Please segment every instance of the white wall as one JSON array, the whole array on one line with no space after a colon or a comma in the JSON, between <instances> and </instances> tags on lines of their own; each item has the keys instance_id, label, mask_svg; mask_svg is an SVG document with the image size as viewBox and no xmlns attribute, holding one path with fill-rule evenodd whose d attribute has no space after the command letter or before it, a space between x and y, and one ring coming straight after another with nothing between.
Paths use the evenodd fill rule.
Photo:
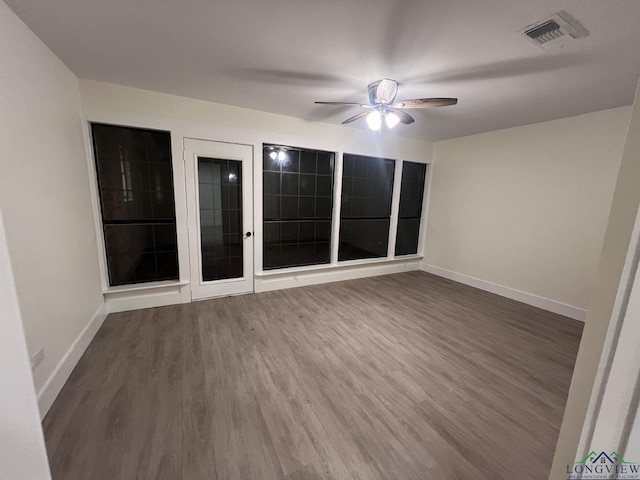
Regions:
<instances>
[{"instance_id":1,"label":"white wall","mask_svg":"<svg viewBox=\"0 0 640 480\"><path fill-rule=\"evenodd\" d=\"M636 402L635 406L636 412L635 410L636 416L632 419L632 423L633 424L629 425L628 442L625 449L625 457L632 458L640 458L640 415L637 413L640 413L640 407Z\"/></svg>"},{"instance_id":2,"label":"white wall","mask_svg":"<svg viewBox=\"0 0 640 480\"><path fill-rule=\"evenodd\" d=\"M41 409L44 413L62 385L82 348L69 351L71 347L88 343L91 331L85 329L103 303L101 291L95 228L89 185L85 147L81 124L77 77L0 0L0 205L3 210L8 244L28 347L31 355L44 346L45 359L34 375L36 389L41 397Z\"/></svg>"},{"instance_id":3,"label":"white wall","mask_svg":"<svg viewBox=\"0 0 640 480\"><path fill-rule=\"evenodd\" d=\"M565 467L567 463L584 456L592 441L596 441L596 423L600 407L606 408L607 397L604 393L610 372L614 374L613 381L626 383L612 388L619 388L624 391L638 379L616 377L614 370L617 350L624 342L617 343L616 338L624 335L625 299L630 301L629 313L635 312L630 293L635 273L632 266L637 265L637 249L633 242L640 236L634 229L639 214L640 198L640 82L637 90L610 212L595 285L589 306L586 324L581 341L553 463L550 480L566 479ZM638 441L634 439L627 446L635 449ZM609 445L600 445L592 447L609 449ZM637 324L638 319L632 317L632 327ZM583 435L582 446L578 448ZM631 461L639 460L630 457Z\"/></svg>"},{"instance_id":4,"label":"white wall","mask_svg":"<svg viewBox=\"0 0 640 480\"><path fill-rule=\"evenodd\" d=\"M597 268L630 114L629 106L574 117L507 129L435 143L425 250L425 269L583 320Z\"/></svg>"},{"instance_id":5,"label":"white wall","mask_svg":"<svg viewBox=\"0 0 640 480\"><path fill-rule=\"evenodd\" d=\"M592 449L598 451L615 451L630 459L640 458L640 439L633 439L634 434L640 435L639 431L633 432L625 431L632 426L638 405L640 386L640 321L640 272L637 268L638 264L640 225L637 219L632 237L631 260L628 285L623 291L628 291L628 296L624 295L623 307L619 319L613 316L609 331L614 334L610 336L612 342L610 355L603 354L599 370L602 380L593 391L590 403L594 405L591 421L586 422L578 450L587 453ZM635 440L634 450L627 449L630 439Z\"/></svg>"},{"instance_id":6,"label":"white wall","mask_svg":"<svg viewBox=\"0 0 640 480\"><path fill-rule=\"evenodd\" d=\"M431 161L432 143L317 122L171 95L88 80L80 80L81 103L87 136L88 132L87 124L92 121L171 131L174 175L181 286L153 289L153 294L143 291L108 293L107 298L110 311L173 303L189 299L189 265L185 192L185 170L183 160L183 138L192 138L248 144L254 147L254 239L256 247L256 257L260 266L261 224L261 188L262 143L269 143L385 157L427 163ZM302 272L262 275L258 267L255 290L260 291L395 272L419 268L415 260L392 265L376 263L369 266L334 267L332 272L312 270L306 273ZM104 287L108 288L102 263ZM98 199L94 191L94 203Z\"/></svg>"},{"instance_id":7,"label":"white wall","mask_svg":"<svg viewBox=\"0 0 640 480\"><path fill-rule=\"evenodd\" d=\"M1 314L0 327L0 377L3 392L0 396L0 478L7 480L42 480L50 478L49 469L42 430L40 425L35 392L30 372L29 361L8 253L1 214L0 217L0 310Z\"/></svg>"}]
</instances>

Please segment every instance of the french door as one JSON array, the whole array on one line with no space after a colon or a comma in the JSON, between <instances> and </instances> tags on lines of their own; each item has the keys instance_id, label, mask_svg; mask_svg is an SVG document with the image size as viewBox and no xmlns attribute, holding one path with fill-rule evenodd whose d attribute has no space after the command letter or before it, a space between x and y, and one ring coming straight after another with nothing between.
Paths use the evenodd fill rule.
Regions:
<instances>
[{"instance_id":1,"label":"french door","mask_svg":"<svg viewBox=\"0 0 640 480\"><path fill-rule=\"evenodd\" d=\"M192 300L253 292L253 184L253 146L184 138L184 154L187 189L191 286Z\"/></svg>"}]
</instances>

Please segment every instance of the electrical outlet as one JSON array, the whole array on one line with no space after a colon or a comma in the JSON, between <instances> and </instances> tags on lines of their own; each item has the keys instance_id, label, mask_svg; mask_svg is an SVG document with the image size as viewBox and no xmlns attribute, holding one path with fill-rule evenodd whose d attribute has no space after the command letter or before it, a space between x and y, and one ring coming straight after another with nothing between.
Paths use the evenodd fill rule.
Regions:
<instances>
[{"instance_id":1,"label":"electrical outlet","mask_svg":"<svg viewBox=\"0 0 640 480\"><path fill-rule=\"evenodd\" d=\"M31 358L31 369L33 373L43 361L45 357L44 353L44 349L41 347Z\"/></svg>"}]
</instances>

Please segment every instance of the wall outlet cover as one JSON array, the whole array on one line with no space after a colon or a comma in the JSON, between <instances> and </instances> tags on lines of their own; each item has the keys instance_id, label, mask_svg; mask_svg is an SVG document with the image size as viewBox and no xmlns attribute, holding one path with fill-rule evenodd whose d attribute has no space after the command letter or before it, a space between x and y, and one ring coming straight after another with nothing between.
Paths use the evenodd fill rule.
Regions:
<instances>
[{"instance_id":1,"label":"wall outlet cover","mask_svg":"<svg viewBox=\"0 0 640 480\"><path fill-rule=\"evenodd\" d=\"M44 349L41 347L31 358L31 369L33 373L43 361L45 357L44 353Z\"/></svg>"}]
</instances>

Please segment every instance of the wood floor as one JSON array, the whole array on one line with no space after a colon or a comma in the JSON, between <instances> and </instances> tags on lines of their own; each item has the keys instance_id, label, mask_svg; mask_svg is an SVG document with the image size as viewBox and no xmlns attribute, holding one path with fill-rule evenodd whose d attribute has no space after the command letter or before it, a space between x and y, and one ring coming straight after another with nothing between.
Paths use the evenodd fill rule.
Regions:
<instances>
[{"instance_id":1,"label":"wood floor","mask_svg":"<svg viewBox=\"0 0 640 480\"><path fill-rule=\"evenodd\" d=\"M316 480L320 479L449 480L547 479L582 329L581 323L418 271L394 275L110 315L86 352L43 423L54 480L185 479Z\"/></svg>"}]
</instances>

